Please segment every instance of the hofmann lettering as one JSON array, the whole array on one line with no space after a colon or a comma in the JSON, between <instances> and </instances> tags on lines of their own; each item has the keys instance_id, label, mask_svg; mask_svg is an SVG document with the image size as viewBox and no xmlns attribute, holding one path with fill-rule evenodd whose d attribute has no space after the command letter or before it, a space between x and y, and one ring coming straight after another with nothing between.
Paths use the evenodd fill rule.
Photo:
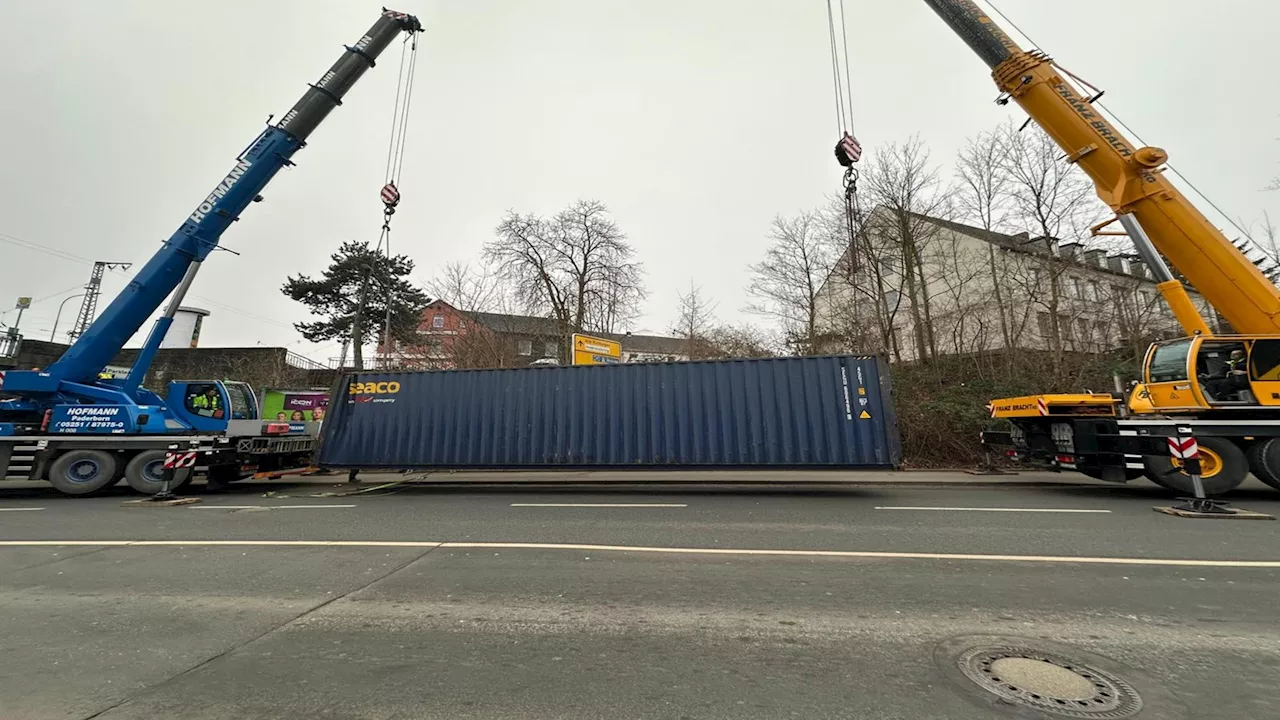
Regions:
<instances>
[{"instance_id":1,"label":"hofmann lettering","mask_svg":"<svg viewBox=\"0 0 1280 720\"><path fill-rule=\"evenodd\" d=\"M236 166L210 194L189 218L193 222L201 222L212 209L215 202L225 196L236 183L240 180L251 165L248 160L239 160Z\"/></svg>"},{"instance_id":2,"label":"hofmann lettering","mask_svg":"<svg viewBox=\"0 0 1280 720\"><path fill-rule=\"evenodd\" d=\"M117 407L98 407L89 406L85 407L75 407L67 410L67 415L72 416L114 416L119 414L121 408Z\"/></svg>"}]
</instances>

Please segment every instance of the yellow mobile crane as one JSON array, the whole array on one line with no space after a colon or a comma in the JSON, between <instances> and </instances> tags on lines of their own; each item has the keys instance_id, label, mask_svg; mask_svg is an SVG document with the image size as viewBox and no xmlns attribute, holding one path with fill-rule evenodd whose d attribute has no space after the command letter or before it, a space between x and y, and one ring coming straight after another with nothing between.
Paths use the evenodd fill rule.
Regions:
<instances>
[{"instance_id":1,"label":"yellow mobile crane","mask_svg":"<svg viewBox=\"0 0 1280 720\"><path fill-rule=\"evenodd\" d=\"M1005 453L1027 464L1077 471L1102 479L1124 481L1146 474L1153 482L1181 492L1192 492L1192 480L1168 454L1167 439L1188 426L1199 441L1204 489L1210 495L1225 493L1239 485L1249 472L1280 490L1280 290L1164 176L1168 153L1157 147L1135 147L1092 104L1098 98L1083 95L1044 52L1023 50L971 0L925 0L989 67L1003 102L1014 101L1064 150L1066 161L1075 164L1095 182L1098 195L1117 215L1103 226L1118 221L1157 280L1158 288L1188 337L1152 344L1145 357L1142 378L1126 400L1103 394L1039 395L993 400L992 417L1009 419L1010 431L983 433L983 443L1009 448ZM1215 336L1191 302L1181 281L1172 275L1165 259L1198 291L1239 334Z\"/></svg>"}]
</instances>

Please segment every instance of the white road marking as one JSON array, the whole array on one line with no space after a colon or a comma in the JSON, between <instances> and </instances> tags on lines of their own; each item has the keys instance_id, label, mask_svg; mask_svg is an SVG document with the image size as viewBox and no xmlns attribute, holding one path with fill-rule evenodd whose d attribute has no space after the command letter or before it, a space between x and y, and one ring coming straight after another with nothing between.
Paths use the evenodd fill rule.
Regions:
<instances>
[{"instance_id":1,"label":"white road marking","mask_svg":"<svg viewBox=\"0 0 1280 720\"><path fill-rule=\"evenodd\" d=\"M1158 558L1016 555L912 552L726 548L705 548L518 542L367 541L281 540L0 540L0 547L99 546L105 547L164 546L201 547L359 547L376 548L399 547L421 548L543 550L734 556L820 557L860 559L961 561L1177 567L1248 568L1280 569L1280 560L1209 560Z\"/></svg>"},{"instance_id":2,"label":"white road marking","mask_svg":"<svg viewBox=\"0 0 1280 720\"><path fill-rule=\"evenodd\" d=\"M876 506L875 510L912 511L961 511L984 512L1014 512L1037 513L1061 513L1108 514L1112 510L1100 509L1037 508L980 507L942 507L920 506Z\"/></svg>"},{"instance_id":3,"label":"white road marking","mask_svg":"<svg viewBox=\"0 0 1280 720\"><path fill-rule=\"evenodd\" d=\"M322 509L351 508L358 507L354 504L324 504L308 505L305 504L301 505L194 505L187 508L192 510L209 509L237 510L250 509L267 509L271 510L284 509Z\"/></svg>"},{"instance_id":4,"label":"white road marking","mask_svg":"<svg viewBox=\"0 0 1280 720\"><path fill-rule=\"evenodd\" d=\"M660 503L512 503L509 507L548 507L563 508L574 507L597 508L686 508L688 504Z\"/></svg>"},{"instance_id":5,"label":"white road marking","mask_svg":"<svg viewBox=\"0 0 1280 720\"><path fill-rule=\"evenodd\" d=\"M10 508L0 508L0 512L11 512L34 511L41 511L45 509L41 507L14 507Z\"/></svg>"}]
</instances>

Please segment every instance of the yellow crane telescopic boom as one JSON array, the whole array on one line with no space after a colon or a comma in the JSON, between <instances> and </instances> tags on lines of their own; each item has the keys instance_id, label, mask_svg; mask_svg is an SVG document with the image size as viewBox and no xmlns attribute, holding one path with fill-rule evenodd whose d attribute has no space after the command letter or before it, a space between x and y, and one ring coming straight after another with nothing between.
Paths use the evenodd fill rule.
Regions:
<instances>
[{"instance_id":1,"label":"yellow crane telescopic boom","mask_svg":"<svg viewBox=\"0 0 1280 720\"><path fill-rule=\"evenodd\" d=\"M1075 90L1043 52L1023 50L971 0L926 0L927 4L991 67L994 81L1065 151L1067 161L1077 164L1094 182L1099 197L1122 219L1132 213L1157 249L1239 334L1280 334L1280 290L1163 175L1168 153L1156 147L1135 148L1089 101ZM1185 327L1195 325L1186 308L1178 306L1177 295L1186 296L1172 279L1159 278L1162 292Z\"/></svg>"}]
</instances>

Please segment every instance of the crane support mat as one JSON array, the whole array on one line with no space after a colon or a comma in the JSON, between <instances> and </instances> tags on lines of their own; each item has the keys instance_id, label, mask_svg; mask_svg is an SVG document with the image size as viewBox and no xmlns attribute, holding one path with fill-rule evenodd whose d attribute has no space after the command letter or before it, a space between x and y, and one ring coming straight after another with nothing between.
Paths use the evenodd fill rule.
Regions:
<instances>
[{"instance_id":1,"label":"crane support mat","mask_svg":"<svg viewBox=\"0 0 1280 720\"><path fill-rule=\"evenodd\" d=\"M1154 511L1179 517L1203 519L1269 520L1276 520L1275 516L1267 514L1234 508L1225 508L1219 512L1200 512L1173 506L1154 506Z\"/></svg>"}]
</instances>

